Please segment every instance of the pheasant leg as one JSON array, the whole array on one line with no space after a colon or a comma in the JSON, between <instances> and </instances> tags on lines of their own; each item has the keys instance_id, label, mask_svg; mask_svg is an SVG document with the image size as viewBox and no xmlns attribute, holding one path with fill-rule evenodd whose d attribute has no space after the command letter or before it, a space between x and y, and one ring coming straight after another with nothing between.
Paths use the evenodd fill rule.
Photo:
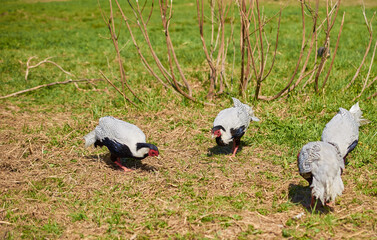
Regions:
<instances>
[{"instance_id":1,"label":"pheasant leg","mask_svg":"<svg viewBox=\"0 0 377 240\"><path fill-rule=\"evenodd\" d=\"M326 202L325 205L326 206L330 208L334 208L335 204L335 202L333 202L329 201L331 202Z\"/></svg>"},{"instance_id":2,"label":"pheasant leg","mask_svg":"<svg viewBox=\"0 0 377 240\"><path fill-rule=\"evenodd\" d=\"M231 157L235 157L236 155L237 149L238 151L239 146L236 145L235 141L233 141L233 148L232 149L233 153Z\"/></svg>"},{"instance_id":3,"label":"pheasant leg","mask_svg":"<svg viewBox=\"0 0 377 240\"><path fill-rule=\"evenodd\" d=\"M315 199L313 195L311 197L311 205L310 203L311 208L313 208L315 204Z\"/></svg>"},{"instance_id":4,"label":"pheasant leg","mask_svg":"<svg viewBox=\"0 0 377 240\"><path fill-rule=\"evenodd\" d=\"M134 170L127 168L121 164L120 159L121 158L117 158L117 159L114 163L120 167L124 172L129 172Z\"/></svg>"}]
</instances>

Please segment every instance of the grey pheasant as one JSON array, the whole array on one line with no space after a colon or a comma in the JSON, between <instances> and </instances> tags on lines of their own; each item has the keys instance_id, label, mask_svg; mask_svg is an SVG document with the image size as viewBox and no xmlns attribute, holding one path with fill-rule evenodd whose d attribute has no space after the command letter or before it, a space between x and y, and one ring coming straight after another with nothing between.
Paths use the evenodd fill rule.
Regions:
<instances>
[{"instance_id":1,"label":"grey pheasant","mask_svg":"<svg viewBox=\"0 0 377 240\"><path fill-rule=\"evenodd\" d=\"M232 152L233 152L232 156L234 157L239 147L241 138L245 133L248 128L251 121L260 121L254 114L253 110L249 105L241 103L238 99L232 98L234 105L233 107L225 109L219 112L213 123L212 133L216 138L216 143L221 146L226 145L233 141L233 147Z\"/></svg>"},{"instance_id":2,"label":"grey pheasant","mask_svg":"<svg viewBox=\"0 0 377 240\"><path fill-rule=\"evenodd\" d=\"M368 121L362 118L362 112L360 108L358 103L354 104L349 111L343 108L339 108L338 112L326 125L322 133L321 141L327 142L336 145L338 147L343 159L357 146L359 137L359 126L368 123Z\"/></svg>"},{"instance_id":3,"label":"grey pheasant","mask_svg":"<svg viewBox=\"0 0 377 240\"><path fill-rule=\"evenodd\" d=\"M340 154L335 145L324 142L318 141L316 142L310 142L302 148L297 157L299 172L302 177L307 180L311 189L311 206L313 207L315 202L314 199L319 199L323 205L327 205L330 202L335 201L336 197L341 195L344 189L344 186L341 177L342 171L344 168L344 163Z\"/></svg>"},{"instance_id":4,"label":"grey pheasant","mask_svg":"<svg viewBox=\"0 0 377 240\"><path fill-rule=\"evenodd\" d=\"M146 138L144 133L136 126L132 124L115 118L111 116L108 116L100 118L98 126L92 131L84 137L86 147L93 145L96 147L99 146L106 146L109 150L111 154L111 159L121 168L125 171L129 171L131 170L123 166L120 162L120 158L128 158L143 159L148 156L158 156L159 154L158 148L152 144L146 143Z\"/></svg>"}]
</instances>

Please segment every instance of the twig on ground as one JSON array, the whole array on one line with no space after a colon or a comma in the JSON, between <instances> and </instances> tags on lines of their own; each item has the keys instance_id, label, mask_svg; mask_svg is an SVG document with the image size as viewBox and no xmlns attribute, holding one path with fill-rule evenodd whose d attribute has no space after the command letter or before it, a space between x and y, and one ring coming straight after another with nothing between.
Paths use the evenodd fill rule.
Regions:
<instances>
[{"instance_id":1,"label":"twig on ground","mask_svg":"<svg viewBox=\"0 0 377 240\"><path fill-rule=\"evenodd\" d=\"M104 91L101 89L97 89L95 86L95 84L92 84L92 89L86 89L80 88L78 84L76 82L72 83L74 84L77 90L85 92L92 91L98 92L100 91ZM105 91L107 90L106 88Z\"/></svg>"},{"instance_id":2,"label":"twig on ground","mask_svg":"<svg viewBox=\"0 0 377 240\"><path fill-rule=\"evenodd\" d=\"M372 98L372 97L376 97L377 96L377 92L373 94L367 98L368 100Z\"/></svg>"},{"instance_id":3,"label":"twig on ground","mask_svg":"<svg viewBox=\"0 0 377 240\"><path fill-rule=\"evenodd\" d=\"M4 221L0 221L0 224L10 225L14 225L12 223Z\"/></svg>"},{"instance_id":4,"label":"twig on ground","mask_svg":"<svg viewBox=\"0 0 377 240\"><path fill-rule=\"evenodd\" d=\"M369 88L373 83L377 81L377 75L368 85L366 88Z\"/></svg>"},{"instance_id":5,"label":"twig on ground","mask_svg":"<svg viewBox=\"0 0 377 240\"><path fill-rule=\"evenodd\" d=\"M30 66L30 61L35 58L38 58L35 56L33 56L28 59L26 64L27 66L25 74L25 78L26 82L28 80L29 70L36 67L40 66L41 64L48 63L55 65L57 67L66 74L71 76L75 76L73 74L63 69L61 66L54 62L49 60L50 59L54 57L49 57L40 62L35 65Z\"/></svg>"},{"instance_id":6,"label":"twig on ground","mask_svg":"<svg viewBox=\"0 0 377 240\"><path fill-rule=\"evenodd\" d=\"M65 81L59 82L55 82L41 85L31 88L19 91L8 95L2 96L0 96L0 99L3 99L19 95L20 94L21 94L32 91L42 88L55 85L58 85L72 83L83 82L100 81L104 79L86 79L74 80L70 79Z\"/></svg>"}]
</instances>

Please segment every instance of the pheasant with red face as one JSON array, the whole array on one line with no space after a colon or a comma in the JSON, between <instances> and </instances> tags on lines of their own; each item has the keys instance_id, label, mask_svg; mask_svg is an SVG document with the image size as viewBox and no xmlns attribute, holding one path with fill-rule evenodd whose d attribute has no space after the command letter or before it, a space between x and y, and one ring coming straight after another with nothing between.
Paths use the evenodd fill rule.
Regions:
<instances>
[{"instance_id":1,"label":"pheasant with red face","mask_svg":"<svg viewBox=\"0 0 377 240\"><path fill-rule=\"evenodd\" d=\"M219 146L223 146L228 144L233 141L232 157L234 157L240 145L240 139L245 133L251 121L261 121L255 116L251 107L246 104L241 103L238 99L232 98L234 105L233 107L222 110L217 116L214 121L212 131L212 135L216 138L216 142Z\"/></svg>"},{"instance_id":2,"label":"pheasant with red face","mask_svg":"<svg viewBox=\"0 0 377 240\"><path fill-rule=\"evenodd\" d=\"M84 137L85 141L85 147L88 147L92 145L96 146L106 146L109 150L111 154L111 160L122 169L125 171L131 171L131 170L122 165L119 158L126 158L143 159L149 156L158 156L159 154L158 148L154 145L146 142L145 134L136 126L127 122L117 119L111 116L108 116L100 118L98 126L92 131Z\"/></svg>"}]
</instances>

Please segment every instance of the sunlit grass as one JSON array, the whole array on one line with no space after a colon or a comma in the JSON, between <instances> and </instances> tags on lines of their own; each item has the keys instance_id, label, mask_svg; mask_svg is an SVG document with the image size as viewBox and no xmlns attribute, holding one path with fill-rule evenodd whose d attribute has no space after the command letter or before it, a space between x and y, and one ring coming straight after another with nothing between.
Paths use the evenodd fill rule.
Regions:
<instances>
[{"instance_id":1,"label":"sunlit grass","mask_svg":"<svg viewBox=\"0 0 377 240\"><path fill-rule=\"evenodd\" d=\"M215 143L209 133L214 118L221 108L231 106L230 96L236 96L239 69L235 69L233 90L215 99L216 107L209 107L189 101L174 93L173 89L164 89L147 71L140 61L123 24L120 39L123 48L121 52L128 80L131 86L145 103L136 108L127 105L121 96L105 82L95 82L95 92L92 85L86 84L56 86L42 89L2 101L1 143L4 159L0 160L0 168L4 184L0 183L0 220L10 224L0 224L0 235L10 239L27 238L45 239L64 238L172 238L183 239L234 238L243 239L273 237L300 238L304 239L361 236L368 238L375 231L377 219L373 208L377 192L376 99L366 99L376 88L368 90L360 99L360 105L370 123L360 128L359 146L348 156L349 164L343 177L346 189L344 195L337 199L336 211L325 213L308 210L301 202L308 198L307 183L297 174L296 155L306 142L319 140L324 126L336 113L339 107L350 108L354 103L350 101L359 93L368 69L364 67L355 84L346 92L341 91L353 75L365 51L368 32L359 6L348 6L340 9L347 12L339 50L328 84L323 92L314 95L312 83L304 89L299 88L286 98L271 102L253 101L253 82L245 100L252 104L261 122L252 123L242 140L242 149L232 162L227 157L227 148L214 149ZM74 79L100 78L99 69L116 82L119 77L115 53L96 1L3 1L0 7L0 71L1 77L0 94L4 95L41 84L71 79L50 63L31 70L26 82L24 78L27 58L37 56L33 64L51 56L53 61L75 75ZM160 147L161 159L145 159L142 163L155 168L149 171L138 169L127 175L106 164L107 149L84 149L82 137L94 127L101 116L113 115L140 126L146 134L149 141ZM199 36L195 5L175 1L174 14L170 29L178 56L190 82L195 84L195 96L205 101L208 71ZM281 32L276 65L270 77L263 83L262 92L266 95L274 94L287 82L294 69L300 46L300 18L298 6L293 4L283 11ZM149 23L153 43L158 54L166 64L167 58L158 8ZM273 15L280 7L275 4L266 4L263 9L266 15ZM275 35L273 26L265 29L269 36ZM103 9L108 10L107 1L100 1ZM367 7L367 15L371 16L375 9ZM293 219L299 213L305 213L301 219ZM230 62L233 55L231 50L227 55ZM337 19L334 32L338 27L341 19ZM140 33L135 32L136 38L141 41ZM235 63L240 64L239 51ZM375 67L370 76L377 75Z\"/></svg>"}]
</instances>

